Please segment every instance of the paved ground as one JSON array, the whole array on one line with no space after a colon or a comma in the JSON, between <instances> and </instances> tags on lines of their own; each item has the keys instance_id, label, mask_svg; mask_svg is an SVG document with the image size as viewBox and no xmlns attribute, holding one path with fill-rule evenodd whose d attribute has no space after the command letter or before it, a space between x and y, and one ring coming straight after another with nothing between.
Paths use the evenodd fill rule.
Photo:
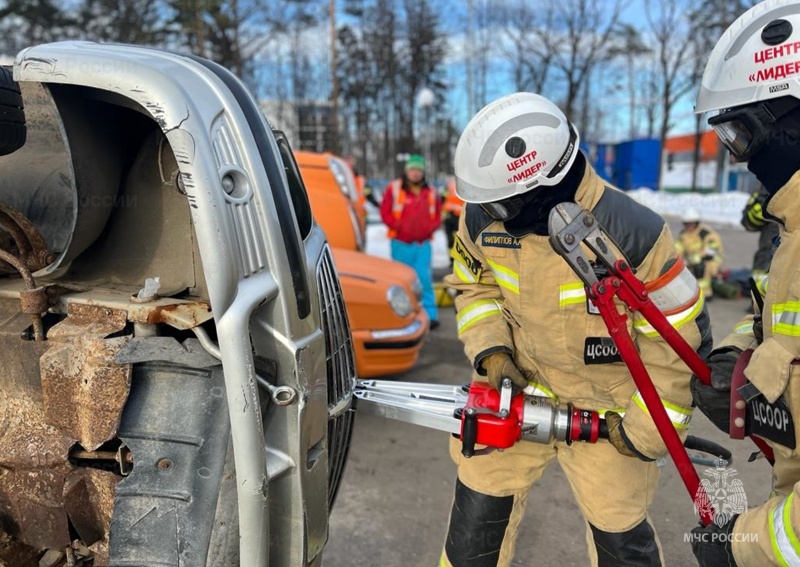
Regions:
<instances>
[{"instance_id":1,"label":"paved ground","mask_svg":"<svg viewBox=\"0 0 800 567\"><path fill-rule=\"evenodd\" d=\"M354 441L343 485L333 512L329 543L325 552L325 567L436 567L444 537L455 478L455 468L447 454L448 434L362 414L356 421ZM588 564L583 524L567 482L555 463L532 492L519 538L514 566L580 566ZM680 566L696 564L684 536L696 523L692 504L672 464L668 463L662 470L660 489L651 513L669 565ZM397 378L401 380L460 384L469 380L469 367L456 336L454 311L442 309L442 324L425 345L418 365L410 372ZM732 448L735 454L733 466L744 484L749 504L764 502L770 487L769 465L762 459L754 463L745 462L754 448L749 441L733 442L722 435L697 411L692 428L692 434L710 438ZM731 227L720 230L727 251L726 268L749 266L756 244L756 236ZM743 315L748 304L746 300L718 300L709 304L716 341L720 340Z\"/></svg>"}]
</instances>

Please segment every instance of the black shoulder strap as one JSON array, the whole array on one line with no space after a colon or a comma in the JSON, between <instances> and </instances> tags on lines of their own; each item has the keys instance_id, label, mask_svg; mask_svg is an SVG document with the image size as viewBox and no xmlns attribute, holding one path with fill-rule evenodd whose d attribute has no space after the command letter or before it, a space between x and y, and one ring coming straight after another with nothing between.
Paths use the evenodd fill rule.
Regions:
<instances>
[{"instance_id":1,"label":"black shoulder strap","mask_svg":"<svg viewBox=\"0 0 800 567\"><path fill-rule=\"evenodd\" d=\"M621 191L606 186L602 196L592 212L611 239L621 251L631 265L635 268L640 266L657 241L663 229L665 222L660 216L648 208L640 204Z\"/></svg>"},{"instance_id":2,"label":"black shoulder strap","mask_svg":"<svg viewBox=\"0 0 800 567\"><path fill-rule=\"evenodd\" d=\"M483 230L491 224L493 220L478 204L468 203L465 208L466 224L469 235L472 242L476 242L478 237Z\"/></svg>"}]
</instances>

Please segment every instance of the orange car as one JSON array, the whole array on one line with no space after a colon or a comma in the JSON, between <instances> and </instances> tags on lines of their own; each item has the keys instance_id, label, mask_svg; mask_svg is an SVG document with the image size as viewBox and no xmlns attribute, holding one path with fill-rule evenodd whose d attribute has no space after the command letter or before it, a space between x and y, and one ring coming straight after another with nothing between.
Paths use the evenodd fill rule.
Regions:
<instances>
[{"instance_id":1,"label":"orange car","mask_svg":"<svg viewBox=\"0 0 800 567\"><path fill-rule=\"evenodd\" d=\"M363 239L358 236L362 226L352 200L337 179L347 179L348 175L337 170L344 166L352 179L352 171L346 161L331 154L317 154L296 150L295 155L305 184L315 219L325 232L331 245L344 296L353 339L358 377L365 378L405 372L415 364L428 329L428 316L420 304L421 286L414 270L401 263L363 253Z\"/></svg>"},{"instance_id":2,"label":"orange car","mask_svg":"<svg viewBox=\"0 0 800 567\"><path fill-rule=\"evenodd\" d=\"M366 215L365 200L360 197L356 180L349 163L337 156L328 152L318 153L296 150L294 154L308 190L309 198L315 218L326 233L331 246L363 250L366 231ZM350 218L350 223L342 222L343 218Z\"/></svg>"},{"instance_id":3,"label":"orange car","mask_svg":"<svg viewBox=\"0 0 800 567\"><path fill-rule=\"evenodd\" d=\"M419 301L421 290L416 274L411 268L394 261L368 255L362 252L331 248L341 283L353 339L358 378L366 378L405 372L415 364L428 329L428 316Z\"/></svg>"}]
</instances>

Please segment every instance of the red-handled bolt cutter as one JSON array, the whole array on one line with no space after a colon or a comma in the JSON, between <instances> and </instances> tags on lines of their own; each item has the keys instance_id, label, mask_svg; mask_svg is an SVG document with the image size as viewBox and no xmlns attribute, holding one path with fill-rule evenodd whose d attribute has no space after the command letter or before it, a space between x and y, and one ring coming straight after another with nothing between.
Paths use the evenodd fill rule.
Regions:
<instances>
[{"instance_id":1,"label":"red-handled bolt cutter","mask_svg":"<svg viewBox=\"0 0 800 567\"><path fill-rule=\"evenodd\" d=\"M614 301L617 297L632 311L638 311L704 384L710 385L710 370L697 353L683 338L649 297L648 291L625 260L616 257L609 244L609 239L593 214L574 203L568 202L557 205L550 213L549 222L550 243L554 250L565 259L585 285L590 298L598 310L619 352L631 375L677 469L690 495L695 502L702 498L702 487L697 473L671 421L627 328L627 314L619 312ZM607 270L607 275L601 278L596 275L592 263L580 245L585 244L596 257L596 262ZM714 512L708 508L699 508L701 520L707 526L713 519ZM769 460L772 451L760 438L753 439Z\"/></svg>"}]
</instances>

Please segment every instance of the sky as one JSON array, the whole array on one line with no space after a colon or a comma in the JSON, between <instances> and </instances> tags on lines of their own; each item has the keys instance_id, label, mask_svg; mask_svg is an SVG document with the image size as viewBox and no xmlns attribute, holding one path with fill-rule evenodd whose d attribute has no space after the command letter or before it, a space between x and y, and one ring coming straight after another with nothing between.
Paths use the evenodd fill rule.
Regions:
<instances>
[{"instance_id":1,"label":"sky","mask_svg":"<svg viewBox=\"0 0 800 567\"><path fill-rule=\"evenodd\" d=\"M447 65L447 78L451 88L448 93L448 102L457 126L463 127L471 115L467 110L467 79L464 60L466 35L465 26L466 17L463 12L466 2L462 0L440 0L439 5L448 5L451 9L447 18L442 21L447 30L450 49ZM629 120L627 84L619 62L613 71L619 74L618 78L609 80L608 75L597 96L596 102L607 115L604 123L605 139L595 141L618 141L627 137ZM486 98L487 102L514 91L514 88L509 76L508 68L500 54L495 54L490 66L490 76L487 82ZM694 132L694 121L693 104L697 89L693 89L674 106L672 117L674 125L671 133L676 135ZM636 26L644 33L648 29L644 13L645 9L645 0L627 0L621 20ZM543 93L556 99L563 90L554 84L552 93ZM482 1L500 3L506 0L473 0L477 3ZM611 5L610 0L596 0L603 5Z\"/></svg>"},{"instance_id":2,"label":"sky","mask_svg":"<svg viewBox=\"0 0 800 567\"><path fill-rule=\"evenodd\" d=\"M450 49L446 65L446 76L448 84L447 99L447 110L458 128L462 128L473 114L467 109L467 75L464 63L466 28L466 0L431 0L433 7L439 9L441 26L448 39ZM602 111L608 115L605 120L606 141L615 141L626 136L628 128L628 98L626 88L614 89L607 79L596 100ZM510 80L508 67L501 54L494 54L490 64L484 103L515 90ZM674 108L674 134L692 132L694 125L692 107L694 95L693 90ZM326 42L319 42L320 37L328 38L327 22L320 22L320 27L309 31L309 49L323 66L327 66L328 48ZM643 29L647 27L644 15L645 0L626 0L622 19ZM476 6L483 4L488 6L506 4L512 0L472 0ZM552 93L543 93L556 99L559 95L559 89L556 85ZM348 22L348 17L341 13L338 21L340 25ZM595 0L602 6L611 6L611 0ZM346 0L337 0L339 11L343 10ZM327 78L322 71L325 83Z\"/></svg>"}]
</instances>

